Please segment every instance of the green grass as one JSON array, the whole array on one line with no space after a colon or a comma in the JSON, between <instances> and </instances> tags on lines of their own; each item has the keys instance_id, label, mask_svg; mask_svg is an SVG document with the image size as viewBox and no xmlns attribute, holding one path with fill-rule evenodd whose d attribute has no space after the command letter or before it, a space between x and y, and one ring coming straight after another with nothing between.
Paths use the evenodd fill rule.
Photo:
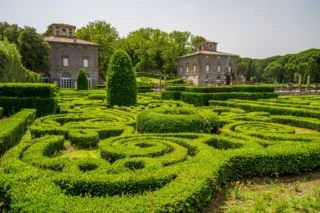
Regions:
<instances>
[{"instance_id":1,"label":"green grass","mask_svg":"<svg viewBox=\"0 0 320 213\"><path fill-rule=\"evenodd\" d=\"M206 210L206 213L218 213L222 212L229 213L238 213L243 212L247 213L270 212L270 213L279 212L297 213L304 212L320 212L320 170L318 169L311 173L306 173L299 175L290 175L279 177L256 177L230 183L220 188L217 192L218 195Z\"/></svg>"}]
</instances>

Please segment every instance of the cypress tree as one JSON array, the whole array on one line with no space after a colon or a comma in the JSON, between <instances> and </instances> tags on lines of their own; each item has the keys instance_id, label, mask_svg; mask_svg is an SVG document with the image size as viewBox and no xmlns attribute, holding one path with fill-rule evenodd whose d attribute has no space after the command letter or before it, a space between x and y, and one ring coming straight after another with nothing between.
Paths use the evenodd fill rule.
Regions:
<instances>
[{"instance_id":1,"label":"cypress tree","mask_svg":"<svg viewBox=\"0 0 320 213\"><path fill-rule=\"evenodd\" d=\"M112 55L107 76L106 91L107 89L107 103L112 106L114 105L123 106L128 106L135 105L137 101L137 90L136 75L134 69L133 69L131 60L128 54L124 51L119 50Z\"/></svg>"},{"instance_id":2,"label":"cypress tree","mask_svg":"<svg viewBox=\"0 0 320 213\"><path fill-rule=\"evenodd\" d=\"M87 76L85 70L81 69L80 69L77 76L77 89L80 90L88 90L88 81Z\"/></svg>"}]
</instances>

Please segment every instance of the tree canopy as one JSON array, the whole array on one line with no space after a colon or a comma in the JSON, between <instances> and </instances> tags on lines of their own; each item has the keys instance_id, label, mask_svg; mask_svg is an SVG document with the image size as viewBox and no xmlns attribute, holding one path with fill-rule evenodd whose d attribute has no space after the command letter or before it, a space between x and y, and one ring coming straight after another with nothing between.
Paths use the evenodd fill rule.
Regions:
<instances>
[{"instance_id":1,"label":"tree canopy","mask_svg":"<svg viewBox=\"0 0 320 213\"><path fill-rule=\"evenodd\" d=\"M115 28L105 21L96 21L94 22L90 22L85 26L77 30L76 33L77 38L85 40L99 44L98 54L99 56L99 69L100 73L105 73L108 69L109 63L112 55L114 51L114 42L118 40L119 39L119 35Z\"/></svg>"}]
</instances>

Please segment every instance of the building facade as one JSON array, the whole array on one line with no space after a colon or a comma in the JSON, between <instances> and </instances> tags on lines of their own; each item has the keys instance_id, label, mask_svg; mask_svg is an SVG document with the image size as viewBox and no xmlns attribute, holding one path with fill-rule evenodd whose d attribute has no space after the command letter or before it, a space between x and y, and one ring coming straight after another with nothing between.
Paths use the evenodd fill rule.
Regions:
<instances>
[{"instance_id":1,"label":"building facade","mask_svg":"<svg viewBox=\"0 0 320 213\"><path fill-rule=\"evenodd\" d=\"M191 84L196 86L211 85L234 84L239 83L243 80L237 74L237 65L238 55L220 52L217 51L217 42L206 41L196 45L196 52L191 54L185 55L177 59L177 73L178 77L184 78Z\"/></svg>"},{"instance_id":2,"label":"building facade","mask_svg":"<svg viewBox=\"0 0 320 213\"><path fill-rule=\"evenodd\" d=\"M99 82L98 55L98 44L79 39L76 38L75 33L76 27L71 25L63 24L52 24L52 29L55 36L45 37L44 40L50 44L51 48L51 67L49 73L41 73L41 81L45 83L54 83L60 86L60 88L75 88L77 75L80 68L84 69L86 71L88 78L89 88L94 88Z\"/></svg>"}]
</instances>

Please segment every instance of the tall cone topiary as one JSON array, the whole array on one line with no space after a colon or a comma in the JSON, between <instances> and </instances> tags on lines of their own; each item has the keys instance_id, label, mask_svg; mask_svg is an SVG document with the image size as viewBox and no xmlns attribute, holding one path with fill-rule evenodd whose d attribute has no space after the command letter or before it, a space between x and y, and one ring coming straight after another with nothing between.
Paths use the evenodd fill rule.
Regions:
<instances>
[{"instance_id":1,"label":"tall cone topiary","mask_svg":"<svg viewBox=\"0 0 320 213\"><path fill-rule=\"evenodd\" d=\"M77 89L80 90L88 90L88 81L87 76L85 70L81 69L80 69L77 76Z\"/></svg>"},{"instance_id":2,"label":"tall cone topiary","mask_svg":"<svg viewBox=\"0 0 320 213\"><path fill-rule=\"evenodd\" d=\"M135 105L137 101L137 90L136 75L134 69L133 69L131 60L128 54L124 51L119 50L112 55L107 76L106 91L107 89L107 104L111 105L111 106L115 105L122 106L128 106Z\"/></svg>"}]
</instances>

